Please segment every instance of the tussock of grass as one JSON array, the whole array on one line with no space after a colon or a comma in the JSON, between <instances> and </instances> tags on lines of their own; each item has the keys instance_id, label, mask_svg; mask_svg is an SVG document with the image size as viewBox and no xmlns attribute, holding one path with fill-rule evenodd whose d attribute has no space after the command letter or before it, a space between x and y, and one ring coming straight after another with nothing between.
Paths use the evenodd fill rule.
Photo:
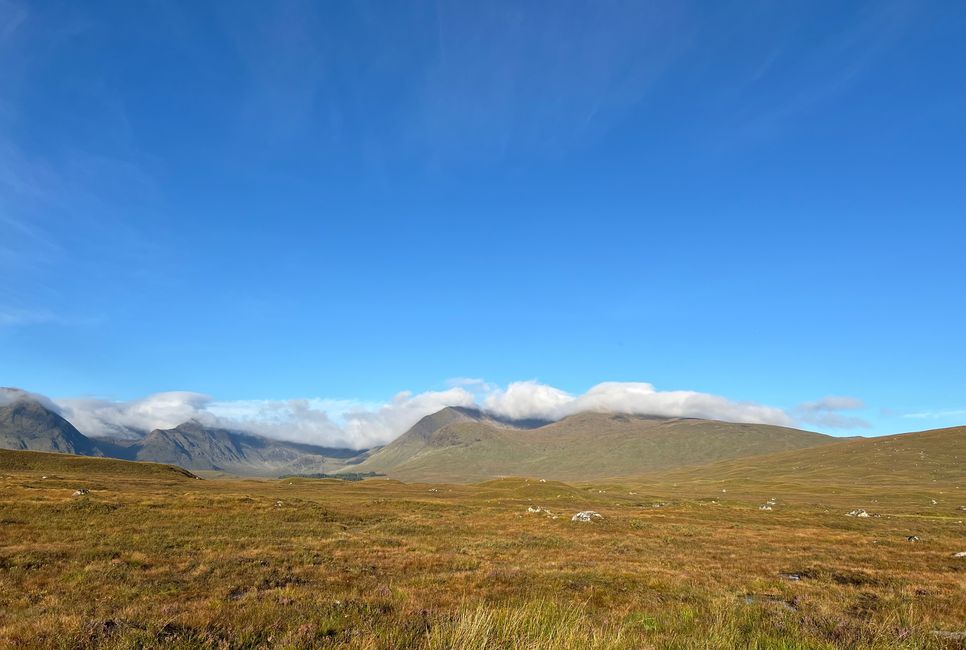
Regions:
<instances>
[{"instance_id":1,"label":"tussock of grass","mask_svg":"<svg viewBox=\"0 0 966 650\"><path fill-rule=\"evenodd\" d=\"M577 650L605 650L628 647L622 622L609 622L593 619L581 606L573 604L561 606L549 601L537 600L518 607L476 605L462 607L452 616L443 619L426 632L425 647L429 650L445 650L455 648L472 648L483 650L509 648Z\"/></svg>"}]
</instances>

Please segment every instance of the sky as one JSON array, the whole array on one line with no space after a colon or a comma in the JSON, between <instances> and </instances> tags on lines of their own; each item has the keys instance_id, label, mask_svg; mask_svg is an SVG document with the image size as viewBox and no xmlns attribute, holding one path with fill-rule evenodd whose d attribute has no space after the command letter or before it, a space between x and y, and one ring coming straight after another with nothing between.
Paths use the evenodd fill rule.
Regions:
<instances>
[{"instance_id":1,"label":"sky","mask_svg":"<svg viewBox=\"0 0 966 650\"><path fill-rule=\"evenodd\" d=\"M384 442L431 408L473 404L514 416L557 417L588 407L797 425L838 435L873 435L966 423L966 4L943 2L407 2L0 2L0 383L49 397L86 432L105 435L202 414L280 437L362 446Z\"/></svg>"}]
</instances>

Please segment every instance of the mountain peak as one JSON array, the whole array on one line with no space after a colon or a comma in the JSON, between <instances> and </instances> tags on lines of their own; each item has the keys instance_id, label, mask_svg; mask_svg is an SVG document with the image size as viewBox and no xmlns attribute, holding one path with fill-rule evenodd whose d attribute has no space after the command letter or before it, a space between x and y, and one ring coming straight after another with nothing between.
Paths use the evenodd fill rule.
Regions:
<instances>
[{"instance_id":1,"label":"mountain peak","mask_svg":"<svg viewBox=\"0 0 966 650\"><path fill-rule=\"evenodd\" d=\"M12 392L17 396L0 407L0 447L36 451L47 451L88 455L102 455L94 443L80 432L68 421L25 391L4 389L9 397Z\"/></svg>"}]
</instances>

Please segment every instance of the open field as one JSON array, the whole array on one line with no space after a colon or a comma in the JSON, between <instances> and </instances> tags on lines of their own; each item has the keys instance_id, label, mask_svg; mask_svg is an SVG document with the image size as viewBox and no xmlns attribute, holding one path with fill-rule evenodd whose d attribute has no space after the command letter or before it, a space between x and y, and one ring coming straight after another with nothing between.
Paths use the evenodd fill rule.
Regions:
<instances>
[{"instance_id":1,"label":"open field","mask_svg":"<svg viewBox=\"0 0 966 650\"><path fill-rule=\"evenodd\" d=\"M966 515L951 498L941 505L921 508L917 492L904 508L898 496L868 519L845 517L853 498L839 493L819 502L796 503L781 492L732 497L730 492L681 495L680 487L654 483L633 490L605 484L576 486L514 478L467 486L404 484L386 480L200 480L156 466L25 452L4 452L0 483L0 647L97 647L608 648L685 647L834 648L961 648L966 640L933 632L966 632L966 560L951 556L966 549ZM585 508L601 512L602 521L573 523L569 516ZM776 496L774 511L758 510L761 500ZM559 516L527 512L532 505ZM957 489L943 483L935 492ZM79 487L91 493L72 496Z\"/></svg>"}]
</instances>

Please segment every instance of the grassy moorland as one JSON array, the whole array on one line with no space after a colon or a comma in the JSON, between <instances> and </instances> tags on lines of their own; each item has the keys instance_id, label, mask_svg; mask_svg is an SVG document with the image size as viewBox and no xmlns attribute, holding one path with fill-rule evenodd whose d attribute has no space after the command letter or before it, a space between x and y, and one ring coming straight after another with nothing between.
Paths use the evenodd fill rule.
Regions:
<instances>
[{"instance_id":1,"label":"grassy moorland","mask_svg":"<svg viewBox=\"0 0 966 650\"><path fill-rule=\"evenodd\" d=\"M966 629L966 559L952 556L966 549L966 491L961 470L934 476L914 486L901 481L879 500L867 483L856 493L849 473L819 476L813 484L803 471L774 475L737 460L708 474L684 472L627 482L571 485L536 479L507 479L472 485L405 484L388 480L200 480L165 466L27 452L1 452L0 457L0 647L49 648L701 648L963 648ZM588 508L604 515L593 523L571 522L570 515ZM878 517L850 518L844 512L862 506ZM758 509L769 498L775 502L771 511ZM789 467L803 467L800 456Z\"/></svg>"}]
</instances>

